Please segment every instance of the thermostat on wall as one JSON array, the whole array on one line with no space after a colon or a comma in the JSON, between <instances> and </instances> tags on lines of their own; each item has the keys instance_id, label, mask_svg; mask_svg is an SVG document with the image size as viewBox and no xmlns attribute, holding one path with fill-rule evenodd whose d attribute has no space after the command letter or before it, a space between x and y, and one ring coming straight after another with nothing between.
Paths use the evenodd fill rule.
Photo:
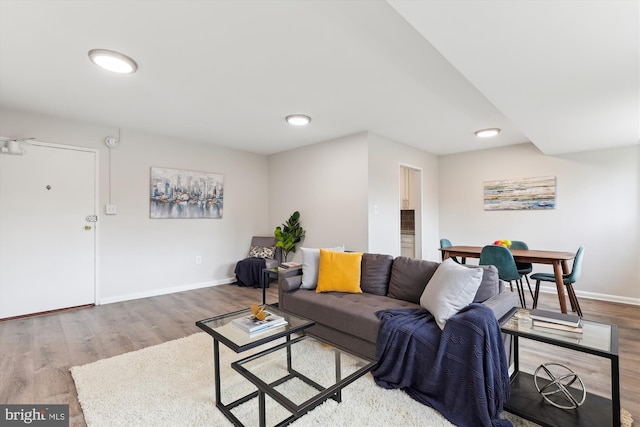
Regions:
<instances>
[{"instance_id":1,"label":"thermostat on wall","mask_svg":"<svg viewBox=\"0 0 640 427\"><path fill-rule=\"evenodd\" d=\"M110 148L114 148L118 146L119 142L119 141L116 137L110 136L109 136L105 138L105 145Z\"/></svg>"}]
</instances>

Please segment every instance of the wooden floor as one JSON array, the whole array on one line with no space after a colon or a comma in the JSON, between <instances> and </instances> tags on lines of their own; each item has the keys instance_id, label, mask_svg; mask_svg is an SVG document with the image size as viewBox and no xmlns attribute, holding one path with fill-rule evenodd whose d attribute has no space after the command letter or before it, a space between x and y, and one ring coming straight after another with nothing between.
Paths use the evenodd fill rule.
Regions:
<instances>
[{"instance_id":1,"label":"wooden floor","mask_svg":"<svg viewBox=\"0 0 640 427\"><path fill-rule=\"evenodd\" d=\"M69 368L187 336L202 331L195 326L195 321L248 307L249 304L261 301L261 290L230 285L221 285L215 287L40 316L0 322L0 403L25 404L70 404L70 426L85 426L85 421L77 399L77 393ZM587 319L614 323L619 326L622 406L631 412L635 420L640 420L640 307L581 299L582 309ZM599 358L577 357L575 352L561 353L555 348L548 348L522 340L522 367L530 372L543 361L558 359L572 366L582 376L589 391L605 395L609 394L609 366ZM555 295L542 295L539 307L557 309L558 303ZM272 286L268 291L268 302L277 302L277 290Z\"/></svg>"}]
</instances>

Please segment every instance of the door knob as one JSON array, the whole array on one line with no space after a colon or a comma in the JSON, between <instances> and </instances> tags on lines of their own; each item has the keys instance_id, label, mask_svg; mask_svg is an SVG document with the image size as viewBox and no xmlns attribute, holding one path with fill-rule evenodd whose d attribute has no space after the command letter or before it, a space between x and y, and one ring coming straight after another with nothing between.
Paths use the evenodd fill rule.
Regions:
<instances>
[{"instance_id":1,"label":"door knob","mask_svg":"<svg viewBox=\"0 0 640 427\"><path fill-rule=\"evenodd\" d=\"M88 225L85 225L85 230L91 230L92 227Z\"/></svg>"}]
</instances>

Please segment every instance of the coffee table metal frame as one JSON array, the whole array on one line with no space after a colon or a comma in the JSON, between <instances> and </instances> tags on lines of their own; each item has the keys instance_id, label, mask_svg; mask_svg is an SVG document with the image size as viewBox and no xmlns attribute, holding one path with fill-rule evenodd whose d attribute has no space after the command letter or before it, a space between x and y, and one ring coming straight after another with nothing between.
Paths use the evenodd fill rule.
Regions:
<instances>
[{"instance_id":1,"label":"coffee table metal frame","mask_svg":"<svg viewBox=\"0 0 640 427\"><path fill-rule=\"evenodd\" d=\"M620 394L619 371L618 330L616 325L583 320L583 334L559 333L543 328L533 328L527 316L529 310L514 308L500 320L502 332L513 336L514 370L511 376L511 392L509 401L504 405L504 410L547 427L562 426L586 426L601 427L609 425L618 427L620 423ZM575 409L568 410L557 408L545 402L535 388L533 375L519 371L519 338L524 338L594 355L610 360L611 383L611 400L588 392L584 405Z\"/></svg>"},{"instance_id":2,"label":"coffee table metal frame","mask_svg":"<svg viewBox=\"0 0 640 427\"><path fill-rule=\"evenodd\" d=\"M286 338L287 343L291 341L291 334L299 333L314 325L314 321L284 312L273 306L267 306L268 310L287 319L288 325L275 327L273 332L263 331L252 339L248 333L243 338L250 338L244 343L237 343L232 337L218 331L217 328L229 324L233 319L250 314L250 309L246 309L197 321L197 326L212 336L213 340L215 384L215 399L216 407L236 426L243 426L239 419L231 412L232 409L260 395L258 391L252 393L227 404L222 404L220 373L219 345L222 343L235 352L240 353L281 338Z\"/></svg>"},{"instance_id":3,"label":"coffee table metal frame","mask_svg":"<svg viewBox=\"0 0 640 427\"><path fill-rule=\"evenodd\" d=\"M351 354L332 345L335 359L335 383L329 387L325 387L312 380L292 367L291 347L308 338L308 336L304 335L241 360L234 362L231 366L258 388L259 416L259 427L266 427L266 414L265 395L268 395L293 414L275 426L279 427L287 425L329 399L332 399L339 403L341 402L341 393L342 389L370 371L376 365L375 361L358 356L356 356L366 362L363 366L346 377L342 379L341 366L341 353ZM243 365L249 362L266 356L283 348L286 349L287 370L288 374L270 383L265 382ZM297 404L276 390L276 387L296 377L319 392L301 404Z\"/></svg>"}]
</instances>

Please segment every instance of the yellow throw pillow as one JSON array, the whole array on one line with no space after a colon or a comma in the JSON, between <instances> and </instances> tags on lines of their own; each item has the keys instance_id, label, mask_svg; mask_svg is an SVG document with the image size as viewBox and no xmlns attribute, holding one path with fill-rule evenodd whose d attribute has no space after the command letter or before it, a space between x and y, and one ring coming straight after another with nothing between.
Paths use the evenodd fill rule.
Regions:
<instances>
[{"instance_id":1,"label":"yellow throw pillow","mask_svg":"<svg viewBox=\"0 0 640 427\"><path fill-rule=\"evenodd\" d=\"M320 249L318 283L316 288L316 292L335 292L362 293L360 286L362 252L339 252L322 249Z\"/></svg>"}]
</instances>

